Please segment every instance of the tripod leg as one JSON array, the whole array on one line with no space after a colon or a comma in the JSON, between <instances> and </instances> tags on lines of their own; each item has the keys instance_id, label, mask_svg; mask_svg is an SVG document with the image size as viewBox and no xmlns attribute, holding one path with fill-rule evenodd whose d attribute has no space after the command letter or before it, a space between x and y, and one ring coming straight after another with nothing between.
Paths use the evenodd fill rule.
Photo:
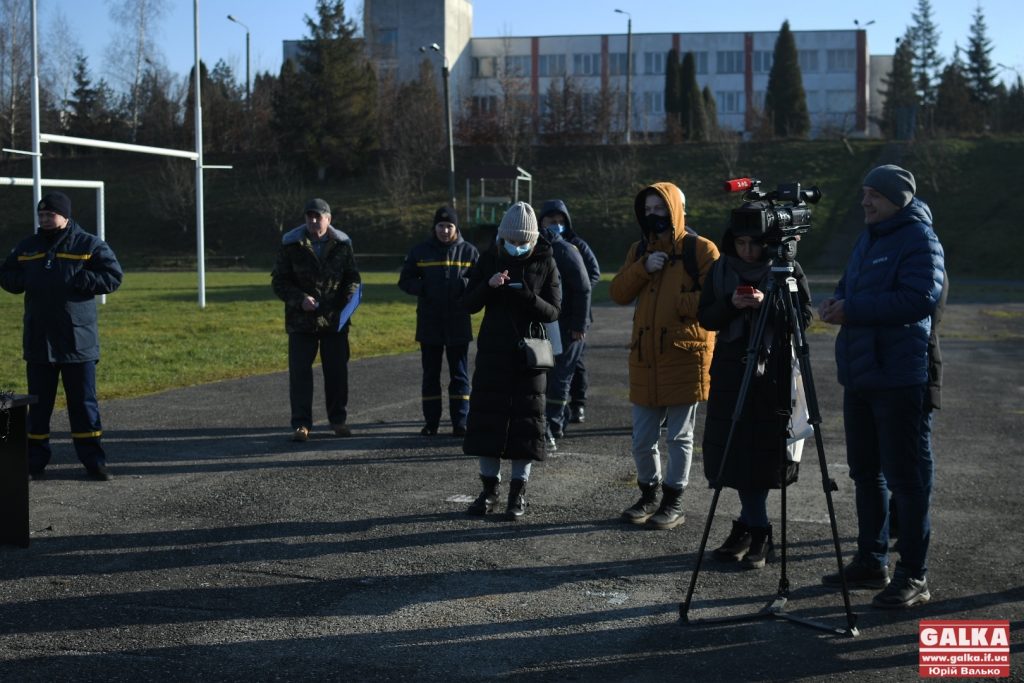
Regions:
<instances>
[{"instance_id":1,"label":"tripod leg","mask_svg":"<svg viewBox=\"0 0 1024 683\"><path fill-rule=\"evenodd\" d=\"M813 430L821 475L822 487L825 495L835 555L841 582L843 601L850 635L855 637L858 633L856 626L857 618L852 610L848 588L843 570L843 561L832 494L835 482L829 477L821 430L821 417L811 367L809 346L802 327L796 313L798 309L798 297L794 280L787 298L792 339L796 342L797 358L806 399L809 421Z\"/></svg>"},{"instance_id":2,"label":"tripod leg","mask_svg":"<svg viewBox=\"0 0 1024 683\"><path fill-rule=\"evenodd\" d=\"M768 290L754 327L747 350L747 360L737 399L733 411L732 420L716 478L713 498L707 517L695 565L684 601L679 605L680 619L681 623L689 623L688 614L701 566L714 516L722 489L721 481L725 471L726 462L729 456L734 435L742 413L756 365L757 355L762 343L771 307L770 303L778 294L778 289L773 280L769 280Z\"/></svg>"}]
</instances>

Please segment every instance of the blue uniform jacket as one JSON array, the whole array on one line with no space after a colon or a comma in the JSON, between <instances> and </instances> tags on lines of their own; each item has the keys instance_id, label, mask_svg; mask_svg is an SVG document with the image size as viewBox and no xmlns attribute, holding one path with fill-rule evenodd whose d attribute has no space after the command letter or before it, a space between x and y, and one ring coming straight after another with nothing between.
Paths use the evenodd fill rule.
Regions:
<instances>
[{"instance_id":1,"label":"blue uniform jacket","mask_svg":"<svg viewBox=\"0 0 1024 683\"><path fill-rule=\"evenodd\" d=\"M844 300L845 321L840 330L835 347L839 382L848 389L859 390L894 388L923 384L928 380L927 361L931 317L941 293L945 276L943 248L932 228L932 216L927 204L916 198L890 219L866 227L856 244L843 276L836 288L835 297Z\"/></svg>"},{"instance_id":2,"label":"blue uniform jacket","mask_svg":"<svg viewBox=\"0 0 1024 683\"><path fill-rule=\"evenodd\" d=\"M86 231L73 220L54 240L44 230L23 240L8 256L0 269L0 287L14 294L24 293L23 353L25 361L35 363L80 363L99 360L99 342L95 296L116 291L122 282L123 272L113 252L104 241Z\"/></svg>"},{"instance_id":3,"label":"blue uniform jacket","mask_svg":"<svg viewBox=\"0 0 1024 683\"><path fill-rule=\"evenodd\" d=\"M459 303L468 282L470 269L475 266L479 258L479 251L459 235L451 244L443 244L433 235L425 241L415 246L408 255L403 265L398 284L403 291L417 297L417 317L416 342L432 346L468 344L473 339L470 313Z\"/></svg>"}]
</instances>

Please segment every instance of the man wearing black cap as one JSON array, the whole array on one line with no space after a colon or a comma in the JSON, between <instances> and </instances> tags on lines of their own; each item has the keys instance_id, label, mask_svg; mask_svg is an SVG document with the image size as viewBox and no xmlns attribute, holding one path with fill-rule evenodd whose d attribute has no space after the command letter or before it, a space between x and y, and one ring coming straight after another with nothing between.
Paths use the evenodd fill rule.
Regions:
<instances>
[{"instance_id":1,"label":"man wearing black cap","mask_svg":"<svg viewBox=\"0 0 1024 683\"><path fill-rule=\"evenodd\" d=\"M425 424L420 433L425 436L437 434L442 414L441 375L442 357L447 356L450 380L448 387L449 412L454 436L464 436L469 406L468 346L473 337L470 316L460 301L467 284L470 270L478 261L479 251L463 239L457 227L457 211L444 205L435 212L432 235L410 251L403 265L398 284L403 291L417 297L416 341L420 342L423 373L421 392Z\"/></svg>"},{"instance_id":2,"label":"man wearing black cap","mask_svg":"<svg viewBox=\"0 0 1024 683\"><path fill-rule=\"evenodd\" d=\"M334 434L342 438L352 435L347 423L349 339L349 320L339 327L341 312L359 288L361 281L356 265L351 241L347 235L331 225L331 209L323 199L315 198L306 203L304 223L283 236L272 276L272 286L276 295L285 302L285 324L289 339L289 389L291 412L292 441L307 441L312 425L313 378L312 365L319 351L322 365L327 415Z\"/></svg>"},{"instance_id":3,"label":"man wearing black cap","mask_svg":"<svg viewBox=\"0 0 1024 683\"><path fill-rule=\"evenodd\" d=\"M934 471L930 440L928 384L929 340L933 315L942 292L945 278L943 249L933 229L930 207L915 196L916 184L912 173L893 164L874 168L863 180L863 206L866 225L833 295L819 306L822 321L841 326L835 346L839 381L844 387L844 419L850 476L855 482L858 523L858 553L843 571L848 587L884 588L871 602L878 608L905 608L931 599L926 577L930 530L929 507ZM888 573L889 527L889 490L901 524L896 548L900 557L891 580ZM822 577L827 585L841 585L839 573Z\"/></svg>"},{"instance_id":4,"label":"man wearing black cap","mask_svg":"<svg viewBox=\"0 0 1024 683\"><path fill-rule=\"evenodd\" d=\"M0 286L13 294L25 294L23 350L27 368L28 393L37 397L37 403L29 408L28 418L29 470L33 479L41 479L52 456L49 441L50 422L59 379L63 380L74 447L90 478L100 481L111 479L106 467L106 455L100 443L102 430L95 385L99 346L95 296L115 292L123 280L123 272L113 252L104 241L86 231L71 218L71 201L64 193L52 192L43 196L37 207L40 230L14 248L0 267Z\"/></svg>"}]
</instances>

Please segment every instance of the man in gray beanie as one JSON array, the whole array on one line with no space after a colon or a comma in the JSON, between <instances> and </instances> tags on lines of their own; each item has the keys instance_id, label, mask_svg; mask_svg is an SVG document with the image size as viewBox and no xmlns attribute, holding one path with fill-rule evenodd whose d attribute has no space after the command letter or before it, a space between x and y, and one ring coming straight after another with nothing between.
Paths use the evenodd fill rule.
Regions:
<instances>
[{"instance_id":1,"label":"man in gray beanie","mask_svg":"<svg viewBox=\"0 0 1024 683\"><path fill-rule=\"evenodd\" d=\"M878 608L906 608L931 599L926 576L930 533L929 507L934 471L930 439L930 412L928 400L929 336L945 279L943 249L933 229L930 207L915 196L916 184L912 173L895 165L883 165L871 170L863 180L863 206L866 225L832 297L821 303L819 312L824 322L841 326L836 343L837 376L844 389L844 417L849 475L855 482L858 525L858 553L842 572L823 577L824 584L883 589L871 602ZM899 558L891 582L888 571L890 491L901 524L897 547Z\"/></svg>"}]
</instances>

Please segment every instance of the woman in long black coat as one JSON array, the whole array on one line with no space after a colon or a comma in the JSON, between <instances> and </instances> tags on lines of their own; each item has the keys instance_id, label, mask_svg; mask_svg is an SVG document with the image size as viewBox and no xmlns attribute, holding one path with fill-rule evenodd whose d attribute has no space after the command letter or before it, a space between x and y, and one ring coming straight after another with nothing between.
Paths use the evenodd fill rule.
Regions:
<instances>
[{"instance_id":1,"label":"woman in long black coat","mask_svg":"<svg viewBox=\"0 0 1024 683\"><path fill-rule=\"evenodd\" d=\"M704 473L710 484L737 489L741 503L741 512L724 544L712 552L719 561L741 561L749 568L762 568L773 551L772 530L767 515L766 502L769 491L795 481L798 465L787 460L788 419L778 411L791 401L791 387L787 380L792 357L788 340L787 324L777 299L769 312L758 360L723 470L722 461L735 407L746 366L748 343L765 299L773 263L763 244L756 237L737 237L728 229L723 237L720 257L706 279L699 304L698 320L705 329L718 331L710 373L711 381L703 443ZM799 302L797 312L802 328L810 322L812 313L809 288L799 263L793 263ZM780 374L778 363L787 365Z\"/></svg>"},{"instance_id":2,"label":"woman in long black coat","mask_svg":"<svg viewBox=\"0 0 1024 683\"><path fill-rule=\"evenodd\" d=\"M558 320L562 289L549 242L539 238L535 214L528 204L517 202L504 215L499 227L496 247L484 254L472 271L463 302L470 313L485 310L477 340L476 368L473 376L469 416L463 449L466 454L478 456L483 490L467 512L478 516L491 512L497 504L501 459L512 460L512 469L506 513L514 520L525 513L525 489L532 463L545 458L545 405L546 371L526 368L518 342L528 333L530 326Z\"/></svg>"}]
</instances>

